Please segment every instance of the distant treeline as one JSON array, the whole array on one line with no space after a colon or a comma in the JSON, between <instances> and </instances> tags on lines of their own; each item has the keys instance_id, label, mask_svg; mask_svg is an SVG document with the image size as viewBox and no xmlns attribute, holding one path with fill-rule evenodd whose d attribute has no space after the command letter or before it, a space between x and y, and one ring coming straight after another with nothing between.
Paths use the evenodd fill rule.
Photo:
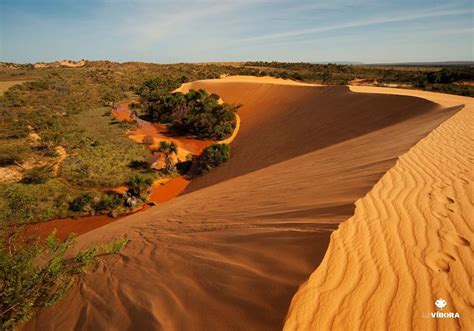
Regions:
<instances>
[{"instance_id":1,"label":"distant treeline","mask_svg":"<svg viewBox=\"0 0 474 331\"><path fill-rule=\"evenodd\" d=\"M463 83L468 82L474 82L474 68L471 66L451 66L439 67L409 66L405 67L401 66L385 66L326 64L297 63L275 62L245 62L244 67L260 71L259 74L267 74L271 76L334 85L345 85L355 79L359 79L373 85L396 84L403 86L454 94L470 96L474 96L474 87Z\"/></svg>"}]
</instances>

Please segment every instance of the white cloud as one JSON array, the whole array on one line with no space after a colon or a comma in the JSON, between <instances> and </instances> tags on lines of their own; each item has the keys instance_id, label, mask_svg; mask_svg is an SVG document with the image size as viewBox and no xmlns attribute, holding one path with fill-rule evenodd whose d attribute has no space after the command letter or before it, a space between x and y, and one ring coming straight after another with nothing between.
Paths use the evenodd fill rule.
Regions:
<instances>
[{"instance_id":1,"label":"white cloud","mask_svg":"<svg viewBox=\"0 0 474 331\"><path fill-rule=\"evenodd\" d=\"M445 9L441 10L420 11L415 13L394 16L385 16L355 21L333 25L284 32L274 33L241 39L241 41L257 41L299 36L315 33L325 32L344 29L362 27L381 24L398 22L411 21L427 18L462 15L474 12L473 9Z\"/></svg>"}]
</instances>

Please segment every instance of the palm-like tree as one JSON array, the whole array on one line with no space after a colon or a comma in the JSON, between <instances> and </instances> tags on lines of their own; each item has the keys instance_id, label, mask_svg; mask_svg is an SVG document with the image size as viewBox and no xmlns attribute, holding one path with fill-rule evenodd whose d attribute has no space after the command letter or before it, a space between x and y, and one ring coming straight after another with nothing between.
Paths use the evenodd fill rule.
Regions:
<instances>
[{"instance_id":1,"label":"palm-like tree","mask_svg":"<svg viewBox=\"0 0 474 331\"><path fill-rule=\"evenodd\" d=\"M152 181L150 178L136 175L129 178L126 184L128 191L131 197L140 198L144 196L145 195L148 188L152 183Z\"/></svg>"},{"instance_id":2,"label":"palm-like tree","mask_svg":"<svg viewBox=\"0 0 474 331\"><path fill-rule=\"evenodd\" d=\"M160 141L159 148L158 150L166 155L177 154L177 145L173 142Z\"/></svg>"},{"instance_id":3,"label":"palm-like tree","mask_svg":"<svg viewBox=\"0 0 474 331\"><path fill-rule=\"evenodd\" d=\"M176 167L171 156L174 154L176 155L177 153L177 145L173 142L160 141L160 145L158 151L164 154L165 156L165 167L166 171L171 172L175 171Z\"/></svg>"}]
</instances>

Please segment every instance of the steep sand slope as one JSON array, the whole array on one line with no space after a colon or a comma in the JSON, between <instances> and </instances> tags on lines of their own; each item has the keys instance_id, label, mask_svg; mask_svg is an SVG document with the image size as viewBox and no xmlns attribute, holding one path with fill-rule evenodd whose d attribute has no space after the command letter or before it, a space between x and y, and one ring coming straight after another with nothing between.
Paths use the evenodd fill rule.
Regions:
<instances>
[{"instance_id":1,"label":"steep sand slope","mask_svg":"<svg viewBox=\"0 0 474 331\"><path fill-rule=\"evenodd\" d=\"M126 232L131 241L121 256L107 258L94 273L88 275L57 305L40 313L26 328L39 330L102 329L132 329L225 330L230 329L253 330L281 329L291 299L298 287L320 262L327 248L330 233L338 224L353 214L353 203L364 195L393 164L397 158L444 120L450 117L456 110L445 110L430 102L408 97L354 94L343 88L302 87L232 82L212 85L224 96L245 104L240 113L242 120L240 131L233 143L233 159L243 158L251 165L240 164L244 170L230 163L222 167L225 175L219 175L220 168L205 177L222 176L220 182L210 187L202 177L202 189L183 195L160 206L126 218L81 236L78 243L83 246L121 236ZM258 162L249 158L247 149L251 150ZM344 107L340 106L340 97L347 101ZM327 129L320 125L321 120L332 129ZM399 105L396 109L389 105L393 102ZM318 103L319 98L326 98L324 103ZM379 107L371 107L370 103L377 103ZM254 150L252 144L262 144Z\"/></svg>"},{"instance_id":2,"label":"steep sand slope","mask_svg":"<svg viewBox=\"0 0 474 331\"><path fill-rule=\"evenodd\" d=\"M238 111L242 125L237 138L232 145L232 158L226 165L213 171L212 176L204 176L193 181L187 188L188 193L234 177L242 175L297 156L345 141L414 117L420 116L435 108L432 102L422 99L389 95L351 93L346 86L326 87L302 86L285 86L280 84L286 80L275 80L277 84L268 84L269 78L261 79L265 84L255 83L260 78L254 78L245 84L236 78L229 77L225 80L209 80L186 84L186 89L197 89L202 88L219 95L228 103L240 103L244 105Z\"/></svg>"},{"instance_id":3,"label":"steep sand slope","mask_svg":"<svg viewBox=\"0 0 474 331\"><path fill-rule=\"evenodd\" d=\"M474 241L473 226L474 214L473 199L474 143L474 108L473 99L425 92L358 87L353 89L362 92L415 94L448 105L463 102L467 104L464 109L444 123L399 159L395 167L389 170L367 195L356 203L355 215L345 222L332 234L330 244L324 260L293 298L285 326L285 330L345 330L349 329L360 330L452 330L459 329L470 330L474 328L473 295L474 256L472 246ZM433 319L429 313L439 311L433 303L438 298L444 298L449 303L443 312L459 312L461 319Z\"/></svg>"}]
</instances>

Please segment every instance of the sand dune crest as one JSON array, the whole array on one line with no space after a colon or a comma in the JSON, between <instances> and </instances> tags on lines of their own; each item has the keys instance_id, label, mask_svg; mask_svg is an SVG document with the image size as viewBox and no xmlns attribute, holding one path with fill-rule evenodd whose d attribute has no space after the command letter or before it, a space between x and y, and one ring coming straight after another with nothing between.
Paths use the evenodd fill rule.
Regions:
<instances>
[{"instance_id":1,"label":"sand dune crest","mask_svg":"<svg viewBox=\"0 0 474 331\"><path fill-rule=\"evenodd\" d=\"M284 330L384 330L450 330L461 329L468 330L474 328L473 305L473 294L474 256L472 246L474 241L473 228L474 211L473 202L474 138L474 110L472 99L434 94L437 100L451 105L457 101L471 101L464 109L442 124L408 152L402 156L394 167L388 171L365 197L357 201L355 215L345 222L332 234L330 244L324 260L293 298ZM433 319L429 313L438 311L433 302L438 298L444 298L449 302L444 312L459 312L461 319ZM420 92L424 98L431 95Z\"/></svg>"}]
</instances>

